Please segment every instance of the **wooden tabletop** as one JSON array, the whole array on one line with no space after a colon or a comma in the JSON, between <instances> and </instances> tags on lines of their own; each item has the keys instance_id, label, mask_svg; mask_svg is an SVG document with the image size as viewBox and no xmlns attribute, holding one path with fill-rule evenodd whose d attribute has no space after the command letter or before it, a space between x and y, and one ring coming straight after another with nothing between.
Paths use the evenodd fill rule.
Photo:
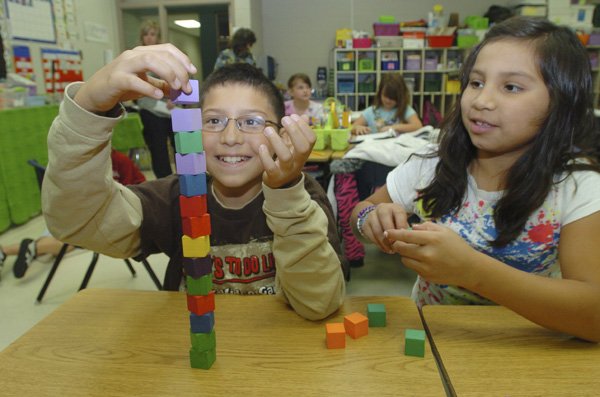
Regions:
<instances>
[{"instance_id":1,"label":"wooden tabletop","mask_svg":"<svg viewBox=\"0 0 600 397\"><path fill-rule=\"evenodd\" d=\"M501 306L424 306L423 311L424 318L451 384L457 396L600 396L600 346L545 329Z\"/></svg>"},{"instance_id":2,"label":"wooden tabletop","mask_svg":"<svg viewBox=\"0 0 600 397\"><path fill-rule=\"evenodd\" d=\"M189 363L189 322L184 293L172 292L86 289L77 294L0 353L0 396L172 396L204 395L317 396L395 396L400 395L445 396L444 388L428 343L424 358L404 356L404 328L422 329L420 318L412 301L404 297L348 297L342 309L326 321L314 322L303 319L273 296L248 296L218 295L216 303L217 360L210 370L192 369ZM346 349L328 350L325 343L325 322L343 321L343 315L358 311L366 314L366 303L385 303L389 324L384 328L369 328L369 335L356 340L346 337Z\"/></svg>"}]
</instances>

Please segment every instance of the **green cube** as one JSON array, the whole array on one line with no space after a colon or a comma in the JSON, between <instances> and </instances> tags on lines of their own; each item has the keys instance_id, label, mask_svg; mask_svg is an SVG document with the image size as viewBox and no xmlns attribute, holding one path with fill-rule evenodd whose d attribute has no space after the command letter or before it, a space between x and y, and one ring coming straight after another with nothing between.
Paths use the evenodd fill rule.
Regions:
<instances>
[{"instance_id":1,"label":"green cube","mask_svg":"<svg viewBox=\"0 0 600 397\"><path fill-rule=\"evenodd\" d=\"M197 131L189 132L179 132L175 133L175 139L176 151L180 154L199 153L203 151L202 136L201 131Z\"/></svg>"},{"instance_id":2,"label":"green cube","mask_svg":"<svg viewBox=\"0 0 600 397\"><path fill-rule=\"evenodd\" d=\"M186 280L187 290L188 295L196 296L199 295L208 295L210 291L211 291L213 287L212 282L212 273L203 276L195 279L189 276L186 276Z\"/></svg>"},{"instance_id":3,"label":"green cube","mask_svg":"<svg viewBox=\"0 0 600 397\"><path fill-rule=\"evenodd\" d=\"M216 360L216 350L214 349L202 351L198 351L193 348L191 348L189 352L190 359L190 363L192 368L209 369Z\"/></svg>"},{"instance_id":4,"label":"green cube","mask_svg":"<svg viewBox=\"0 0 600 397\"><path fill-rule=\"evenodd\" d=\"M196 333L190 332L192 348L197 351L204 351L214 349L216 348L216 334L214 329L209 333Z\"/></svg>"},{"instance_id":5,"label":"green cube","mask_svg":"<svg viewBox=\"0 0 600 397\"><path fill-rule=\"evenodd\" d=\"M405 355L409 356L424 357L425 353L425 331L421 330L407 329L405 331Z\"/></svg>"},{"instance_id":6,"label":"green cube","mask_svg":"<svg viewBox=\"0 0 600 397\"><path fill-rule=\"evenodd\" d=\"M367 304L367 315L368 319L369 327L386 327L386 310L384 304Z\"/></svg>"}]
</instances>

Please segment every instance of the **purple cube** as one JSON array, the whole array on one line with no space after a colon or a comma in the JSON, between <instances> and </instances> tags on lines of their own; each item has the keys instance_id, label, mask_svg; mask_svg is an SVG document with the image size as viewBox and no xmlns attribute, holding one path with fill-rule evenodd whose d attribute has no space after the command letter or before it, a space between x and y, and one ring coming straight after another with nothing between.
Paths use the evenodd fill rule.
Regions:
<instances>
[{"instance_id":1,"label":"purple cube","mask_svg":"<svg viewBox=\"0 0 600 397\"><path fill-rule=\"evenodd\" d=\"M183 265L184 271L186 275L196 279L206 275L212 273L212 259L210 255L203 257L190 258L184 257L183 260Z\"/></svg>"},{"instance_id":2,"label":"purple cube","mask_svg":"<svg viewBox=\"0 0 600 397\"><path fill-rule=\"evenodd\" d=\"M202 124L202 113L200 108L182 109L184 108L174 108L171 112L172 124L172 128L174 132L189 132L194 131L201 130Z\"/></svg>"},{"instance_id":3,"label":"purple cube","mask_svg":"<svg viewBox=\"0 0 600 397\"><path fill-rule=\"evenodd\" d=\"M206 171L206 161L204 152L196 153L185 154L175 153L176 160L176 164L177 174L183 175L188 174L193 175L207 172Z\"/></svg>"},{"instance_id":4,"label":"purple cube","mask_svg":"<svg viewBox=\"0 0 600 397\"><path fill-rule=\"evenodd\" d=\"M192 87L192 92L189 94L184 93L182 90L175 90L171 89L170 94L170 98L173 103L178 104L194 104L199 102L199 87L198 80L194 80L190 79L189 82Z\"/></svg>"}]
</instances>

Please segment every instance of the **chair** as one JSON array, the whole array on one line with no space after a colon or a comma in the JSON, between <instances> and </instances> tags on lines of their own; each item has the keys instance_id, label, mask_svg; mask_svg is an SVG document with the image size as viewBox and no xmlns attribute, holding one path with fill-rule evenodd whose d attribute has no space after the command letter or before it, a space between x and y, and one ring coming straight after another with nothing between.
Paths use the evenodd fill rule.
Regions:
<instances>
[{"instance_id":1,"label":"chair","mask_svg":"<svg viewBox=\"0 0 600 397\"><path fill-rule=\"evenodd\" d=\"M37 303L41 303L48 287L53 278L55 273L65 254L69 245L68 243L64 243L54 261L51 269L36 299ZM85 274L84 278L78 290L86 289L97 262L99 259L99 254L94 251L92 259ZM26 162L34 168L39 187L41 188L45 172L45 167L35 160L31 159ZM162 290L163 288L161 283L146 259L143 259L141 262L147 271L150 277L156 286L158 290ZM137 274L129 259L123 259L134 278Z\"/></svg>"}]
</instances>

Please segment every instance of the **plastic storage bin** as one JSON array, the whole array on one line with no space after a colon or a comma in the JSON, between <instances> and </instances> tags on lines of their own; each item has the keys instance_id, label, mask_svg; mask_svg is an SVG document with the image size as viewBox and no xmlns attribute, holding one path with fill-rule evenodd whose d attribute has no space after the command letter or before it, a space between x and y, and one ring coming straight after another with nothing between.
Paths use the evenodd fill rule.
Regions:
<instances>
[{"instance_id":1,"label":"plastic storage bin","mask_svg":"<svg viewBox=\"0 0 600 397\"><path fill-rule=\"evenodd\" d=\"M454 35L450 35L448 36L427 36L428 43L430 47L438 48L451 47L453 43L454 39Z\"/></svg>"},{"instance_id":2,"label":"plastic storage bin","mask_svg":"<svg viewBox=\"0 0 600 397\"><path fill-rule=\"evenodd\" d=\"M405 65L405 70L420 70L421 68L421 59L420 55L416 55L412 54L414 55L408 55L406 56Z\"/></svg>"},{"instance_id":3,"label":"plastic storage bin","mask_svg":"<svg viewBox=\"0 0 600 397\"><path fill-rule=\"evenodd\" d=\"M320 129L314 129L314 132L316 137L316 141L313 147L314 150L323 150L330 146L330 130Z\"/></svg>"},{"instance_id":4,"label":"plastic storage bin","mask_svg":"<svg viewBox=\"0 0 600 397\"><path fill-rule=\"evenodd\" d=\"M352 41L353 44L353 48L370 48L372 44L372 42L370 38L356 38Z\"/></svg>"},{"instance_id":5,"label":"plastic storage bin","mask_svg":"<svg viewBox=\"0 0 600 397\"><path fill-rule=\"evenodd\" d=\"M399 23L374 23L373 26L374 32L374 36L397 36L399 33Z\"/></svg>"},{"instance_id":6,"label":"plastic storage bin","mask_svg":"<svg viewBox=\"0 0 600 397\"><path fill-rule=\"evenodd\" d=\"M384 70L399 70L399 61L382 61L381 69Z\"/></svg>"},{"instance_id":7,"label":"plastic storage bin","mask_svg":"<svg viewBox=\"0 0 600 397\"><path fill-rule=\"evenodd\" d=\"M340 71L354 71L355 67L354 65L354 61L345 60L343 61L337 61L337 70Z\"/></svg>"},{"instance_id":8,"label":"plastic storage bin","mask_svg":"<svg viewBox=\"0 0 600 397\"><path fill-rule=\"evenodd\" d=\"M372 71L375 69L374 64L374 60L370 58L364 58L359 60L358 65L358 70L361 71Z\"/></svg>"},{"instance_id":9,"label":"plastic storage bin","mask_svg":"<svg viewBox=\"0 0 600 397\"><path fill-rule=\"evenodd\" d=\"M349 145L350 129L337 129L335 130L330 130L331 142L331 146L332 150L338 151L347 149Z\"/></svg>"},{"instance_id":10,"label":"plastic storage bin","mask_svg":"<svg viewBox=\"0 0 600 397\"><path fill-rule=\"evenodd\" d=\"M354 93L355 89L355 84L353 80L344 80L340 79L339 81L338 79L338 92L341 93Z\"/></svg>"}]
</instances>

